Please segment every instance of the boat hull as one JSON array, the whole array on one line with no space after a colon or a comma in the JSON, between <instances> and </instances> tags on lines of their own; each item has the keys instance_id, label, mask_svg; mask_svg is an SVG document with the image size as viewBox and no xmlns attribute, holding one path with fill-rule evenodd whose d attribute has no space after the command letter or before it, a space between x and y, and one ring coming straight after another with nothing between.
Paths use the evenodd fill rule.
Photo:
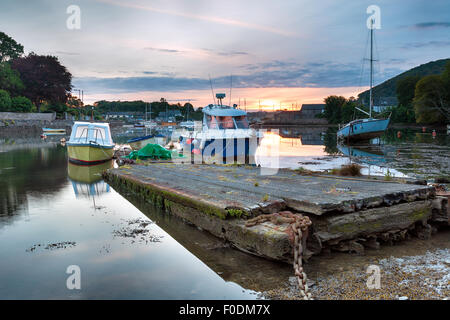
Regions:
<instances>
[{"instance_id":1,"label":"boat hull","mask_svg":"<svg viewBox=\"0 0 450 320\"><path fill-rule=\"evenodd\" d=\"M82 166L74 164L69 162L68 165L68 177L73 181L87 184L91 184L96 182L102 180L102 176L101 176L104 171L113 167L113 162L114 161L110 160L99 164L86 166Z\"/></svg>"},{"instance_id":2,"label":"boat hull","mask_svg":"<svg viewBox=\"0 0 450 320\"><path fill-rule=\"evenodd\" d=\"M143 139L138 138L132 139L127 141L127 142L133 150L138 150L144 147L148 144L157 144L164 145L167 139L163 136L150 136L147 138L141 138Z\"/></svg>"},{"instance_id":3,"label":"boat hull","mask_svg":"<svg viewBox=\"0 0 450 320\"><path fill-rule=\"evenodd\" d=\"M215 138L199 140L195 144L193 143L186 144L185 141L182 145L185 153L188 149L191 154L201 155L203 161L208 162L212 161L213 162L218 161L224 163L254 163L254 159L257 148L260 141L260 137L240 137L238 138Z\"/></svg>"},{"instance_id":4,"label":"boat hull","mask_svg":"<svg viewBox=\"0 0 450 320\"><path fill-rule=\"evenodd\" d=\"M369 119L371 120L352 123L344 127L337 132L337 139L346 142L350 142L367 141L378 137L382 135L388 127L390 119Z\"/></svg>"},{"instance_id":5,"label":"boat hull","mask_svg":"<svg viewBox=\"0 0 450 320\"><path fill-rule=\"evenodd\" d=\"M74 164L83 165L91 165L100 164L108 161L112 159L114 151L112 146L87 145L82 145L78 144L76 145L68 144L68 153L69 161Z\"/></svg>"}]
</instances>

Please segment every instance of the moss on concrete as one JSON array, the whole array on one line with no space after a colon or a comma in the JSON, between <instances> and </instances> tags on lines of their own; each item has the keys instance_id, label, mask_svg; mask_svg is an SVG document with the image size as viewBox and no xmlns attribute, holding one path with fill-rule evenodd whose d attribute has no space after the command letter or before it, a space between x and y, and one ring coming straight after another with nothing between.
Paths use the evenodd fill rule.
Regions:
<instances>
[{"instance_id":1,"label":"moss on concrete","mask_svg":"<svg viewBox=\"0 0 450 320\"><path fill-rule=\"evenodd\" d=\"M243 210L235 209L223 210L217 207L210 205L208 205L192 198L180 195L176 193L154 187L151 185L129 177L124 177L121 175L106 172L103 177L115 187L126 189L123 191L131 192L154 204L156 207L170 212L170 206L172 202L178 203L186 207L190 207L195 208L201 212L210 216L215 216L221 219L234 218L240 218L247 213Z\"/></svg>"}]
</instances>

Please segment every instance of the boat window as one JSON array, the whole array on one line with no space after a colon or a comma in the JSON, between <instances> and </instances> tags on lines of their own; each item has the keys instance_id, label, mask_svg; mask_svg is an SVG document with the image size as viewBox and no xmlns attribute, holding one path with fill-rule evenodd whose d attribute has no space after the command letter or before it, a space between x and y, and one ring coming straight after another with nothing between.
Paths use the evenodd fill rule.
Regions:
<instances>
[{"instance_id":1,"label":"boat window","mask_svg":"<svg viewBox=\"0 0 450 320\"><path fill-rule=\"evenodd\" d=\"M88 126L79 126L76 128L75 137L76 138L87 138L88 134Z\"/></svg>"},{"instance_id":2,"label":"boat window","mask_svg":"<svg viewBox=\"0 0 450 320\"><path fill-rule=\"evenodd\" d=\"M106 142L106 132L105 128L101 128L95 127L97 128L93 128L93 133L92 137L94 138L94 141L99 142L99 141L103 143Z\"/></svg>"},{"instance_id":3,"label":"boat window","mask_svg":"<svg viewBox=\"0 0 450 320\"><path fill-rule=\"evenodd\" d=\"M218 127L218 124L215 116L212 116L208 115L207 118L207 124L208 128L215 129L219 128Z\"/></svg>"},{"instance_id":4,"label":"boat window","mask_svg":"<svg viewBox=\"0 0 450 320\"><path fill-rule=\"evenodd\" d=\"M234 129L234 124L233 120L231 116L220 116L216 118L218 118L219 128L222 129Z\"/></svg>"},{"instance_id":5,"label":"boat window","mask_svg":"<svg viewBox=\"0 0 450 320\"><path fill-rule=\"evenodd\" d=\"M236 125L238 129L247 129L249 128L249 124L247 119L245 115L241 115L243 116L236 116L235 119Z\"/></svg>"}]
</instances>

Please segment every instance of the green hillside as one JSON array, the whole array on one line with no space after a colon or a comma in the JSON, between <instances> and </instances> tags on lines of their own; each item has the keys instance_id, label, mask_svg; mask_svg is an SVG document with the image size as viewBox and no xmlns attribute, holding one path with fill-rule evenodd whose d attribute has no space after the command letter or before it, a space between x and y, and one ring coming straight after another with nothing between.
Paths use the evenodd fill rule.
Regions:
<instances>
[{"instance_id":1,"label":"green hillside","mask_svg":"<svg viewBox=\"0 0 450 320\"><path fill-rule=\"evenodd\" d=\"M387 101L388 104L396 103L396 87L397 81L406 76L413 76L418 75L422 77L429 75L439 74L443 72L445 65L450 59L443 59L430 62L421 65L411 69L396 76L378 85L373 88L374 104L385 104L382 102ZM363 102L364 104L368 104L369 100L369 90L367 90L358 95L359 100Z\"/></svg>"}]
</instances>

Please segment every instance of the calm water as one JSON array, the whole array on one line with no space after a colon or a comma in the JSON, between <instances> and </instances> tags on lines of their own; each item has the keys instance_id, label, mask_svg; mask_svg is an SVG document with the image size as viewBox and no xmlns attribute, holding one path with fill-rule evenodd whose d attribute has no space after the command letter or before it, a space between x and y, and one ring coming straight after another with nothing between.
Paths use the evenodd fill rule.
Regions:
<instances>
[{"instance_id":1,"label":"calm water","mask_svg":"<svg viewBox=\"0 0 450 320\"><path fill-rule=\"evenodd\" d=\"M0 299L26 298L57 299L85 298L108 299L257 299L256 292L276 287L292 275L292 267L251 256L230 248L220 240L163 213L133 197L124 198L101 180L100 173L108 164L95 168L85 168L68 165L66 149L58 143L60 137L51 137L45 141L34 138L0 139ZM381 144L340 150L333 141L334 133L321 128L305 129L282 128L265 141L278 146L280 157L275 163L261 146L258 160L261 164L268 163L283 167L302 167L313 170L323 170L353 161L361 163L370 174L386 174L386 170L397 175L422 177L449 176L450 137L440 132L434 140L431 134L410 130L403 130L401 138L397 138L397 131L390 132L382 139ZM78 265L81 270L81 290L68 290L66 285L68 265ZM308 267L318 273L327 267L313 261ZM120 142L126 136L122 133L115 137Z\"/></svg>"},{"instance_id":2,"label":"calm water","mask_svg":"<svg viewBox=\"0 0 450 320\"><path fill-rule=\"evenodd\" d=\"M129 202L104 183L98 174L78 168L68 168L66 148L50 141L10 139L1 143L0 150L0 299L29 298L53 299L80 298L160 299L192 298L197 299L254 299L256 295L231 281L226 281ZM66 286L66 268L70 265L78 265L81 270L81 290L68 290ZM130 232L142 223L144 232L135 238L128 237Z\"/></svg>"},{"instance_id":3,"label":"calm water","mask_svg":"<svg viewBox=\"0 0 450 320\"><path fill-rule=\"evenodd\" d=\"M430 129L425 133L417 129L390 129L379 139L372 141L371 144L352 146L341 146L336 144L336 129L315 127L303 128L288 127L284 128L276 128L277 133L268 136L272 137L265 144L273 150L274 146L279 149L279 158L275 162L264 150L264 139L262 145L259 161L263 166L273 166L295 168L301 167L314 171L321 171L333 169L352 162L360 164L363 168L362 173L367 175L408 177L432 180L436 177L445 177L450 178L450 136L443 131L438 131L436 137L433 137Z\"/></svg>"}]
</instances>

